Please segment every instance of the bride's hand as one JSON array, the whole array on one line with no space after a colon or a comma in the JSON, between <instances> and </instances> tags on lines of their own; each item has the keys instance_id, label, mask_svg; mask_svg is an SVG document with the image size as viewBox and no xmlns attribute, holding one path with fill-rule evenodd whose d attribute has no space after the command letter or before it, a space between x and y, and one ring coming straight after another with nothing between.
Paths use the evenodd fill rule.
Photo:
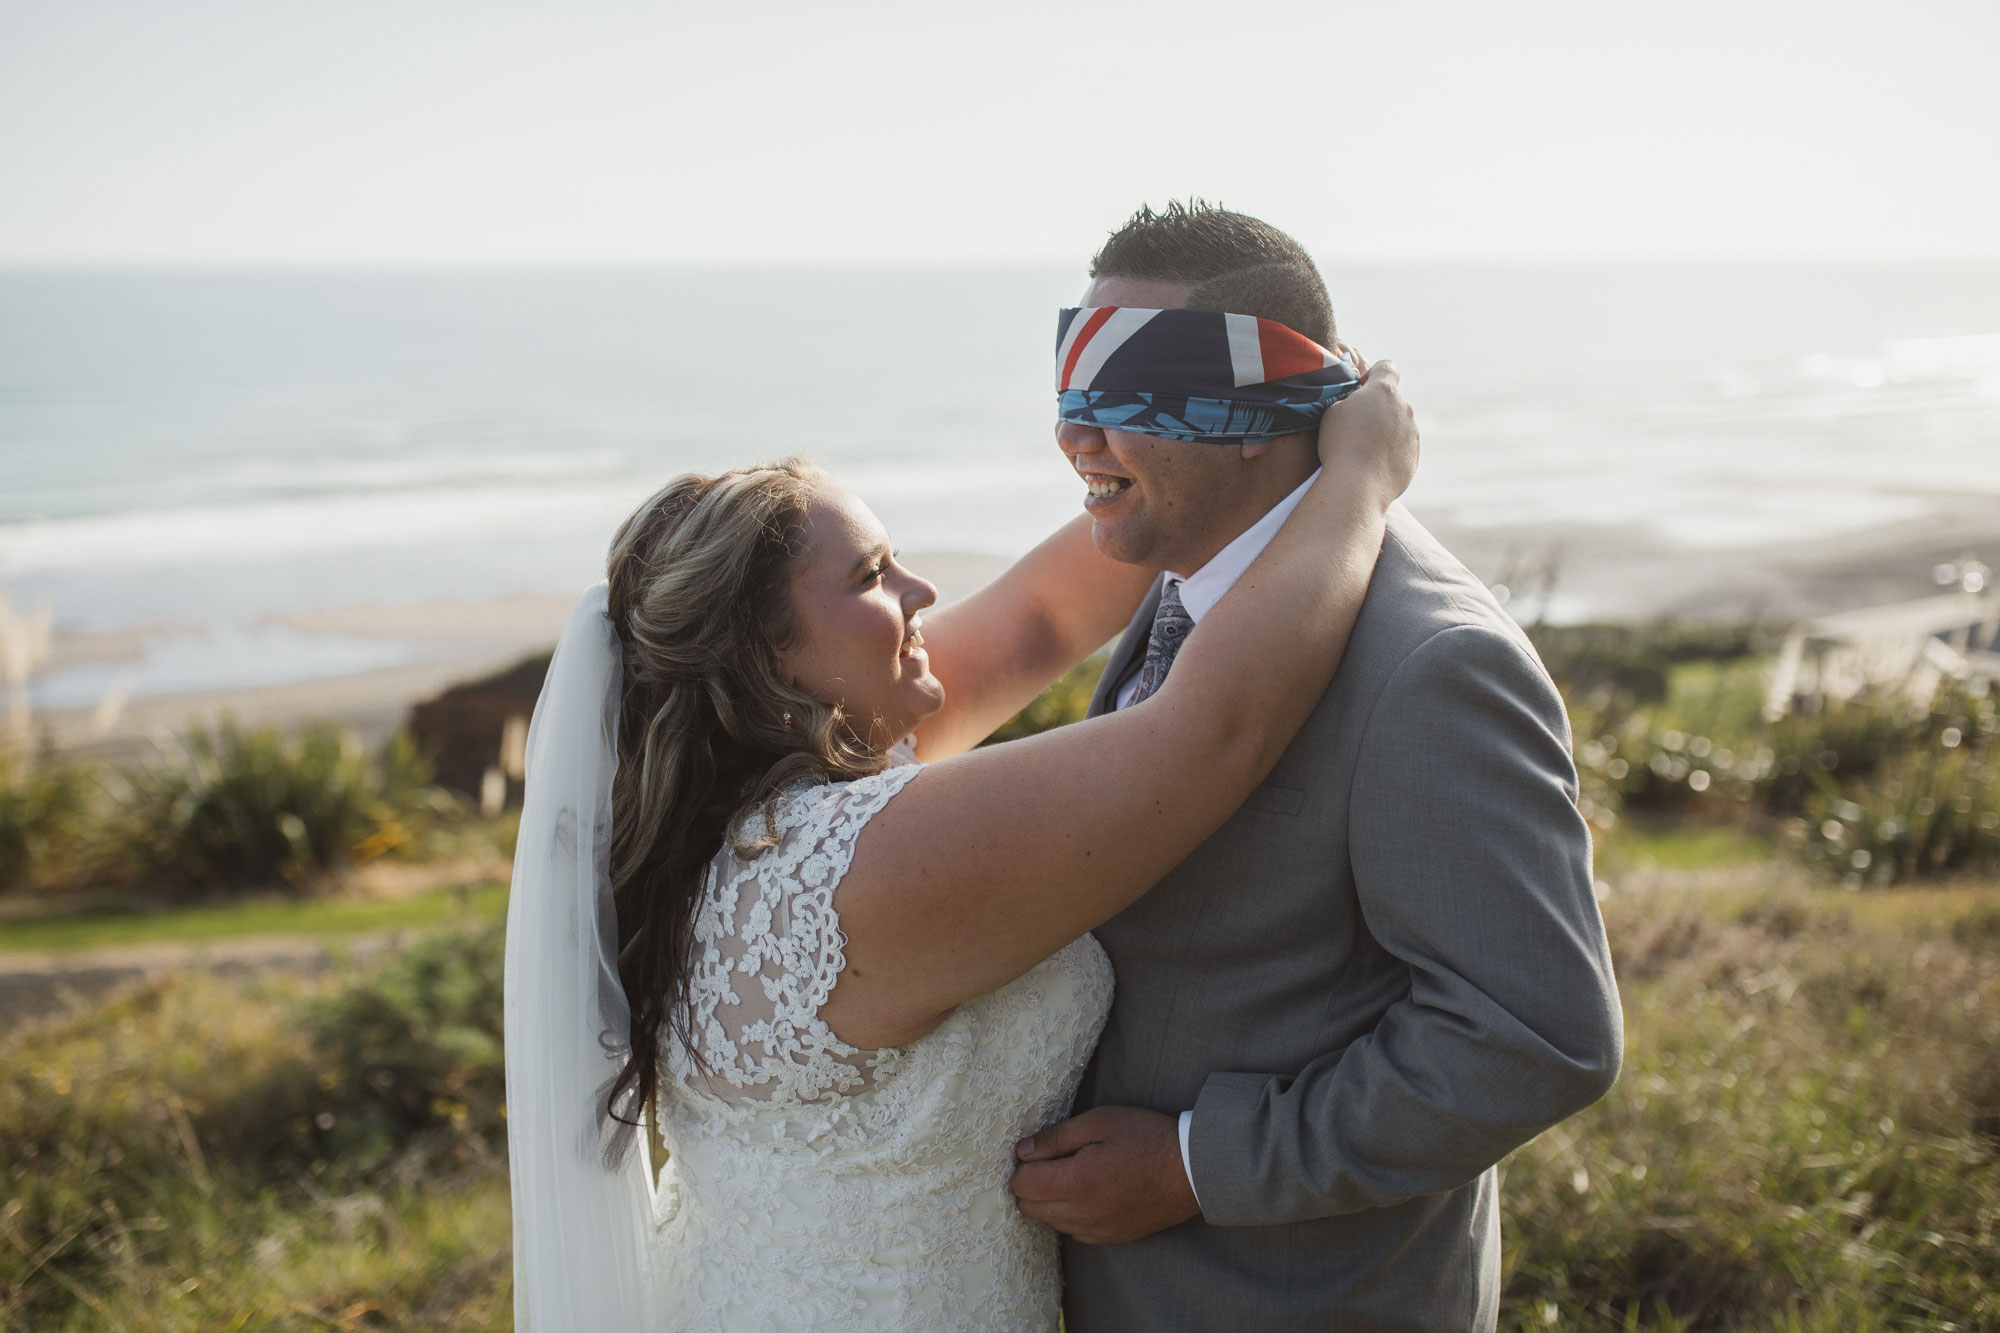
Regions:
<instances>
[{"instance_id":1,"label":"bride's hand","mask_svg":"<svg viewBox=\"0 0 2000 1333\"><path fill-rule=\"evenodd\" d=\"M1415 473L1419 455L1419 436L1411 407L1399 391L1399 375L1393 362L1383 359L1365 369L1362 386L1323 414L1318 428L1317 447L1322 467L1347 473L1351 484L1364 485L1384 510L1407 489Z\"/></svg>"}]
</instances>

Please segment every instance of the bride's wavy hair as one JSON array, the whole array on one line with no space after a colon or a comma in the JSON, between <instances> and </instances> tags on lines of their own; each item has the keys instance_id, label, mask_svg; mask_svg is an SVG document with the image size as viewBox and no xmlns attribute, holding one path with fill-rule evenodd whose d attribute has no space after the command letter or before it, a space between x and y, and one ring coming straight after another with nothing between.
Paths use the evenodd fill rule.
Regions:
<instances>
[{"instance_id":1,"label":"bride's wavy hair","mask_svg":"<svg viewBox=\"0 0 2000 1333\"><path fill-rule=\"evenodd\" d=\"M785 682L778 657L798 639L790 576L805 551L807 509L825 474L806 460L791 458L710 475L676 477L637 509L617 531L608 557L609 615L620 644L623 671L612 801L610 872L617 921L619 972L631 1011L629 1055L606 1097L612 1116L630 1123L659 1093L661 1041L675 1039L694 1055L688 992L695 915L707 865L728 838L750 856L773 842L769 818L750 831L745 817L761 808L769 815L782 788L799 779L849 780L880 770L885 758L853 737L842 710Z\"/></svg>"}]
</instances>

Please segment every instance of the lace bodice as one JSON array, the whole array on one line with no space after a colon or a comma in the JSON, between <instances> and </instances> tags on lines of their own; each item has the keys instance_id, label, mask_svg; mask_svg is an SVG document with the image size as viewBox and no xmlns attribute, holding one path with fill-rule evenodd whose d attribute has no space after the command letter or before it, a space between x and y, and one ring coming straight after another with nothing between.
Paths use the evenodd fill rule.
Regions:
<instances>
[{"instance_id":1,"label":"lace bodice","mask_svg":"<svg viewBox=\"0 0 2000 1333\"><path fill-rule=\"evenodd\" d=\"M781 796L774 831L761 811L751 816L742 833L746 842L775 838L775 844L752 858L726 847L711 865L697 916L690 992L692 1027L706 1070L697 1071L679 1050L677 1072L717 1099L732 1104L759 1102L788 1107L825 1106L872 1084L875 1068L894 1052L862 1052L840 1041L817 1016L846 962L833 895L863 825L920 769L908 764L857 782L805 789Z\"/></svg>"},{"instance_id":2,"label":"lace bodice","mask_svg":"<svg viewBox=\"0 0 2000 1333\"><path fill-rule=\"evenodd\" d=\"M851 783L795 787L782 794L769 821L753 816L745 840L769 840L761 854L747 857L726 846L712 862L697 916L691 996L699 1064L670 1039L660 1127L669 1153L657 1210L679 1329L1055 1329L1059 1302L1055 1233L1021 1217L1008 1189L1016 1139L1064 1116L1111 1002L1110 964L1087 936L1001 990L962 1005L936 1029L902 1048L863 1052L839 1040L818 1014L846 964L836 894L864 825L923 770L912 761Z\"/></svg>"}]
</instances>

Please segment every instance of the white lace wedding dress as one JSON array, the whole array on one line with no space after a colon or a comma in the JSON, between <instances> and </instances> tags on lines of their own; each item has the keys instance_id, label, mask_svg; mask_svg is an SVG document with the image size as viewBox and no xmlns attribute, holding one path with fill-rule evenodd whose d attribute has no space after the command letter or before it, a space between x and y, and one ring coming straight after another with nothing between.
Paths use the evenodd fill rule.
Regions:
<instances>
[{"instance_id":1,"label":"white lace wedding dress","mask_svg":"<svg viewBox=\"0 0 2000 1333\"><path fill-rule=\"evenodd\" d=\"M659 1128L669 1152L655 1206L668 1296L677 1330L1054 1330L1061 1292L1056 1233L1021 1216L1009 1189L1016 1140L1064 1116L1110 1005L1113 976L1103 951L1088 935L999 991L964 1004L931 1033L901 1048L862 1052L840 1041L817 1014L845 965L835 894L863 827L922 767L903 763L856 782L789 789L776 807L776 845L748 860L726 846L711 865L697 922L691 1006L704 1070L670 1040Z\"/></svg>"}]
</instances>

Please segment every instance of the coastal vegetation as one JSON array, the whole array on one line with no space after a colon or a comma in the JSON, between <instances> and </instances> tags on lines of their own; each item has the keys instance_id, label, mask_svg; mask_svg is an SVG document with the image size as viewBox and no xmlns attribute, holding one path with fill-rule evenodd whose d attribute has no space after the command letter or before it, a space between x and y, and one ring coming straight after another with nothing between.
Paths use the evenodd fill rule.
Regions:
<instances>
[{"instance_id":1,"label":"coastal vegetation","mask_svg":"<svg viewBox=\"0 0 2000 1333\"><path fill-rule=\"evenodd\" d=\"M50 888L83 876L98 852L94 836L101 825L96 813L96 793L83 768L55 760L32 765L0 745L0 893L28 886Z\"/></svg>"},{"instance_id":2,"label":"coastal vegetation","mask_svg":"<svg viewBox=\"0 0 2000 1333\"><path fill-rule=\"evenodd\" d=\"M1746 887L1704 891L1668 881L1651 890L1607 894L1603 906L1625 1005L1628 1051L1619 1083L1600 1105L1538 1137L1504 1165L1505 1327L1848 1330L2000 1328L2000 913L2000 887L1918 891L1883 897L1765 888L1752 878Z\"/></svg>"},{"instance_id":3,"label":"coastal vegetation","mask_svg":"<svg viewBox=\"0 0 2000 1333\"><path fill-rule=\"evenodd\" d=\"M172 901L276 890L299 895L337 887L344 873L382 856L431 857L465 834L479 835L462 800L432 784L429 764L406 735L398 734L371 754L344 728L319 722L288 733L274 727L246 729L227 719L156 745L138 763L90 766L54 756L28 758L0 749L0 892L48 894L112 886L146 899Z\"/></svg>"},{"instance_id":4,"label":"coastal vegetation","mask_svg":"<svg viewBox=\"0 0 2000 1333\"><path fill-rule=\"evenodd\" d=\"M1735 830L1773 841L1836 884L1880 888L2000 869L2000 701L1982 683L1950 687L1925 700L1888 688L1806 711L1767 715L1764 681L1771 641L1758 627L1594 626L1537 629L1537 644L1569 703L1583 812L1601 834L1653 824ZM384 857L423 861L456 846L511 850L463 799L432 784L428 759L403 735L370 754L337 727L243 729L226 721L159 745L137 764L93 766L0 753L0 893L46 895L110 885L153 902L272 890L305 895L336 888L353 867ZM994 735L998 744L1082 717L1103 662L1095 657L1064 676Z\"/></svg>"},{"instance_id":5,"label":"coastal vegetation","mask_svg":"<svg viewBox=\"0 0 2000 1333\"><path fill-rule=\"evenodd\" d=\"M1516 1329L2000 1329L2000 895L1992 884L1875 895L1770 887L1769 863L1735 866L1730 887L1689 887L1714 869L1606 895L1603 905L1621 978L1629 1043L1624 1076L1604 1102L1524 1147L1504 1165L1505 1327ZM469 919L377 960L317 978L227 979L195 972L155 980L106 1003L0 1036L0 1327L36 1330L499 1329L509 1326L508 1217L500 1054L500 938L496 927Z\"/></svg>"},{"instance_id":6,"label":"coastal vegetation","mask_svg":"<svg viewBox=\"0 0 2000 1333\"><path fill-rule=\"evenodd\" d=\"M227 719L213 730L198 730L175 744L157 747L148 760L119 774L113 797L127 828L126 841L138 873L177 886L238 886L282 883L297 888L414 841L412 825L456 810L449 797L429 784L429 770L406 735L397 735L372 756L348 732L321 723L288 735L272 728L245 731Z\"/></svg>"},{"instance_id":7,"label":"coastal vegetation","mask_svg":"<svg viewBox=\"0 0 2000 1333\"><path fill-rule=\"evenodd\" d=\"M284 978L233 982L194 971L149 983L103 1005L23 1029L0 1041L0 1265L0 1327L31 1329L506 1328L508 1216L500 1061L500 970L497 926L448 927L380 964L319 981Z\"/></svg>"},{"instance_id":8,"label":"coastal vegetation","mask_svg":"<svg viewBox=\"0 0 2000 1333\"><path fill-rule=\"evenodd\" d=\"M1624 1074L1604 1102L1526 1145L1503 1165L1505 1329L2000 1330L2000 861L1983 816L1996 813L1993 698L1958 688L1922 704L1887 694L1769 720L1763 710L1763 639L1752 630L1541 630L1541 647L1568 698L1628 1033ZM361 952L317 973L226 976L189 968L0 1034L0 1329L505 1329L511 1320L500 987L502 884L369 899L340 892L354 866L400 856L416 867L475 845L504 852L509 834L436 791L408 746L370 755L332 731L300 733L215 732L131 769L90 769L44 759L0 769L0 873L13 873L13 903L54 906L0 920L0 953L271 933L340 938L401 930L398 947ZM1059 682L997 740L1080 717L1097 674L1089 665ZM61 910L82 888L110 883L134 899L117 909ZM189 904L197 885L223 898Z\"/></svg>"},{"instance_id":9,"label":"coastal vegetation","mask_svg":"<svg viewBox=\"0 0 2000 1333\"><path fill-rule=\"evenodd\" d=\"M1539 630L1540 646L1569 704L1583 811L1597 829L1608 833L1625 820L1754 829L1786 845L1799 859L1846 888L1883 888L2000 867L2000 700L1983 680L1945 687L1929 697L1913 697L1897 684L1810 709L1771 711L1765 696L1766 663L1756 630L1667 630L1651 637L1622 626Z\"/></svg>"}]
</instances>

